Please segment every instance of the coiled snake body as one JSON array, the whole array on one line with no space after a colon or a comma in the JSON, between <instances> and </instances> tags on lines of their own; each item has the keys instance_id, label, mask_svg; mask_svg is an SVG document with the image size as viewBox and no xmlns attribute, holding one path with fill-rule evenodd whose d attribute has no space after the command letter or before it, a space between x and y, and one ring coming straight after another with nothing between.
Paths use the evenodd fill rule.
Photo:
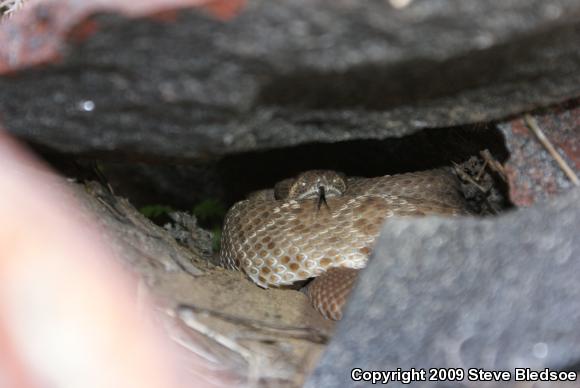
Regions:
<instances>
[{"instance_id":1,"label":"coiled snake body","mask_svg":"<svg viewBox=\"0 0 580 388\"><path fill-rule=\"evenodd\" d=\"M312 170L278 183L274 188L253 193L246 199L235 204L227 213L223 231L220 258L223 265L244 271L256 284L262 287L289 285L299 281L317 277L309 284L307 292L315 308L328 318L341 319L342 307L354 283L358 270L366 265L382 224L390 217L436 215L455 216L467 213L465 202L459 191L457 178L449 168L431 170L372 178L346 177L338 172L327 170Z\"/></svg>"}]
</instances>

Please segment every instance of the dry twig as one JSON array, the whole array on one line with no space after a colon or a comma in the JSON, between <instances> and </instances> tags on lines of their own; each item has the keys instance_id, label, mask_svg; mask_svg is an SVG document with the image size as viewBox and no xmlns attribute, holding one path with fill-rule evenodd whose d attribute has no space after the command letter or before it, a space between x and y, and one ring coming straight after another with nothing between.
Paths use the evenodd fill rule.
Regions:
<instances>
[{"instance_id":1,"label":"dry twig","mask_svg":"<svg viewBox=\"0 0 580 388\"><path fill-rule=\"evenodd\" d=\"M323 344L328 342L329 336L317 329L311 327L282 325L251 319L236 316L213 310L192 305L180 305L178 308L178 314L188 313L204 314L216 317L222 320L262 331L269 331L283 337L309 341L311 342Z\"/></svg>"},{"instance_id":2,"label":"dry twig","mask_svg":"<svg viewBox=\"0 0 580 388\"><path fill-rule=\"evenodd\" d=\"M555 148L549 140L545 135L537 123L537 122L531 115L527 114L523 116L527 125L530 129L535 135L548 152L554 159L566 175L575 186L580 186L580 181L574 172L567 163L556 150Z\"/></svg>"}]
</instances>

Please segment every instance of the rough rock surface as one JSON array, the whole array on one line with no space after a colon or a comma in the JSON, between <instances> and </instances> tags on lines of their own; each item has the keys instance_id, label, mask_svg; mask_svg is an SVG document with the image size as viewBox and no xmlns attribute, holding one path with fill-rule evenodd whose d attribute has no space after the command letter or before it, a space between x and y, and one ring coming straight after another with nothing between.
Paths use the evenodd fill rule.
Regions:
<instances>
[{"instance_id":1,"label":"rough rock surface","mask_svg":"<svg viewBox=\"0 0 580 388\"><path fill-rule=\"evenodd\" d=\"M570 189L574 184L570 177L565 174L563 169L542 144L530 129L522 117L516 117L509 121L499 124L498 128L504 136L510 156L506 163L505 168L509 182L510 199L516 206L529 206L539 200L544 200L555 196ZM580 175L580 102L576 100L548 110L539 110L532 115L541 131L563 160L576 176Z\"/></svg>"},{"instance_id":2,"label":"rough rock surface","mask_svg":"<svg viewBox=\"0 0 580 388\"><path fill-rule=\"evenodd\" d=\"M512 370L516 367L549 368L577 370L580 360L579 342L580 305L577 275L580 271L578 231L580 227L580 190L576 189L552 201L532 208L511 212L494 219L468 219L456 220L436 219L398 220L385 224L372 261L360 278L335 337L306 386L351 386L350 372L355 366L367 370L388 370L439 367L483 368L497 370ZM440 383L422 383L421 386L461 386L450 382Z\"/></svg>"},{"instance_id":3,"label":"rough rock surface","mask_svg":"<svg viewBox=\"0 0 580 388\"><path fill-rule=\"evenodd\" d=\"M334 142L343 140L400 136L428 127L443 127L498 119L512 114L580 95L580 52L576 49L580 36L580 4L573 0L514 0L507 2L471 0L416 0L400 10L383 0L364 2L344 0L335 2L294 0L272 1L250 0L235 18L224 22L201 10L176 12L175 17L130 19L113 14L102 14L87 20L79 20L70 41L63 41L58 64L24 71L17 54L35 47L27 33L35 29L14 30L7 22L0 32L11 44L0 50L0 58L13 75L0 78L0 116L5 126L19 137L60 151L98 155L113 153L118 158L165 158L198 159L244 151L293 145L308 142ZM51 18L51 11L64 12L57 6L44 8L37 21L42 30L59 18ZM14 19L28 11L24 8Z\"/></svg>"}]
</instances>

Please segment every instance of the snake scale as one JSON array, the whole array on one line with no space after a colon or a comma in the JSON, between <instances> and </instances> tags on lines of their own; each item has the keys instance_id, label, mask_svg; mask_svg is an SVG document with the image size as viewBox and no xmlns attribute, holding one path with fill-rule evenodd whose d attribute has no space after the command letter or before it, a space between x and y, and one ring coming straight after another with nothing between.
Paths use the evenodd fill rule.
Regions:
<instances>
[{"instance_id":1,"label":"snake scale","mask_svg":"<svg viewBox=\"0 0 580 388\"><path fill-rule=\"evenodd\" d=\"M349 177L333 170L310 170L276 184L274 188L251 193L246 199L236 203L227 213L223 230L220 257L222 265L242 271L260 287L292 285L297 282L315 278L307 287L307 293L314 307L327 318L340 319L342 315L342 308L355 281L359 269L365 267L383 223L389 218L396 217L437 215L444 216L456 216L468 213L464 198L460 192L458 179L449 167L430 170L371 178Z\"/></svg>"}]
</instances>

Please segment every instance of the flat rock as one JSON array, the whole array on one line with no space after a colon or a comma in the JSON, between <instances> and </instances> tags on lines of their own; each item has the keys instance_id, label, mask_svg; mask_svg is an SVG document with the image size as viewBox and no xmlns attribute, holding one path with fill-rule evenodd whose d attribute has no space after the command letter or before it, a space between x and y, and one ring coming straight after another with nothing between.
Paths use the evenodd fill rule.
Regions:
<instances>
[{"instance_id":1,"label":"flat rock","mask_svg":"<svg viewBox=\"0 0 580 388\"><path fill-rule=\"evenodd\" d=\"M75 26L49 59L54 64L26 69L31 64L19 60L23 53L35 49L40 37L26 34L36 30L27 23L19 30L15 20L26 12L36 12L37 18L30 21L46 28L56 21L62 22L63 9L56 0L40 10L26 7L0 28L0 35L12 44L0 48L0 66L7 75L0 78L0 116L4 127L21 138L57 151L121 158L199 160L245 151L277 148L305 143L398 137L426 128L445 127L500 119L532 108L555 103L580 95L579 4L576 0L514 0L506 2L471 0L416 0L401 8L398 1L269 1L251 0L232 18L226 21L200 9L182 10L169 17L128 18L115 13L110 3L106 9L109 13L86 18L82 12L72 12L67 26Z\"/></svg>"},{"instance_id":2,"label":"flat rock","mask_svg":"<svg viewBox=\"0 0 580 388\"><path fill-rule=\"evenodd\" d=\"M517 367L568 369L576 371L580 356L580 303L577 276L580 272L578 231L580 227L580 191L576 189L548 203L508 213L493 219L400 219L385 224L373 258L359 281L335 336L306 387L327 386L351 386L350 370L356 367L366 370L387 370L441 367L479 368L513 371ZM466 378L462 383L421 383L421 386L470 386Z\"/></svg>"}]
</instances>

